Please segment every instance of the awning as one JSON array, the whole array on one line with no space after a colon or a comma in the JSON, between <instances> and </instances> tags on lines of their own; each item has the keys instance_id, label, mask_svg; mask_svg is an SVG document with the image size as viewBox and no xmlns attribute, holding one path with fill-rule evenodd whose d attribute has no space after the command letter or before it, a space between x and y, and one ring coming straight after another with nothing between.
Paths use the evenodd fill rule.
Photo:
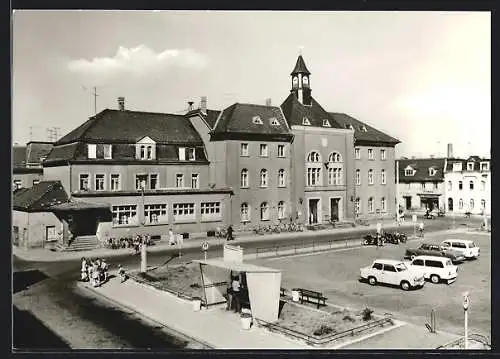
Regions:
<instances>
[{"instance_id":1,"label":"awning","mask_svg":"<svg viewBox=\"0 0 500 359\"><path fill-rule=\"evenodd\" d=\"M55 205L51 206L50 208L51 210L64 211L77 211L93 209L103 209L111 207L107 204L103 203L95 203L80 201L73 201L75 200L68 202Z\"/></svg>"},{"instance_id":2,"label":"awning","mask_svg":"<svg viewBox=\"0 0 500 359\"><path fill-rule=\"evenodd\" d=\"M277 269L259 266L247 263L243 263L230 261L226 261L219 259L210 259L208 260L193 260L193 262L211 266L224 269L231 270L239 272L256 273L279 273L283 271Z\"/></svg>"}]
</instances>

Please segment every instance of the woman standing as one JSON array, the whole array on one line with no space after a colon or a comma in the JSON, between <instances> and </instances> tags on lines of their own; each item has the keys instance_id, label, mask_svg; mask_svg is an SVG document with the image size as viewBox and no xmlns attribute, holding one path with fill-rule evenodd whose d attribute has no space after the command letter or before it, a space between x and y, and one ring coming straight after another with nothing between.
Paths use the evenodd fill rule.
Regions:
<instances>
[{"instance_id":1,"label":"woman standing","mask_svg":"<svg viewBox=\"0 0 500 359\"><path fill-rule=\"evenodd\" d=\"M85 257L83 257L81 261L81 281L85 282L88 281L88 270L87 261Z\"/></svg>"}]
</instances>

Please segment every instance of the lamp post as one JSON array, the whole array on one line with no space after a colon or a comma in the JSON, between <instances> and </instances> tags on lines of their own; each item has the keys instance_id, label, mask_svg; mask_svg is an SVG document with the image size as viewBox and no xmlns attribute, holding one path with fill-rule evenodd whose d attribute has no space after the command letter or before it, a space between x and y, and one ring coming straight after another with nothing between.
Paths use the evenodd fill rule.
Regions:
<instances>
[{"instance_id":1,"label":"lamp post","mask_svg":"<svg viewBox=\"0 0 500 359\"><path fill-rule=\"evenodd\" d=\"M470 304L469 293L464 291L463 295L463 299L464 317L464 349L468 350L468 309Z\"/></svg>"},{"instance_id":2,"label":"lamp post","mask_svg":"<svg viewBox=\"0 0 500 359\"><path fill-rule=\"evenodd\" d=\"M141 273L145 273L147 270L147 259L146 244L144 239L144 235L142 235L141 238L141 260L140 269ZM144 191L145 187L145 183L143 180L141 183L141 190L142 208L143 214L141 218L141 227L144 228L145 223L144 212L145 206Z\"/></svg>"}]
</instances>

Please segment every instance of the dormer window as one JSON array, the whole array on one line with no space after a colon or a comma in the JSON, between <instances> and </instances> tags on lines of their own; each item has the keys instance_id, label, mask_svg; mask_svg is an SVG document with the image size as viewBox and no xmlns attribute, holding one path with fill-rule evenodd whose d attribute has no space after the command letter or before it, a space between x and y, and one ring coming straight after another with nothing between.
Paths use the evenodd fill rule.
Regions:
<instances>
[{"instance_id":1,"label":"dormer window","mask_svg":"<svg viewBox=\"0 0 500 359\"><path fill-rule=\"evenodd\" d=\"M453 163L453 171L462 171L462 163L460 162L455 162L457 163Z\"/></svg>"},{"instance_id":2,"label":"dormer window","mask_svg":"<svg viewBox=\"0 0 500 359\"><path fill-rule=\"evenodd\" d=\"M489 162L481 162L480 167L482 172L483 171L489 171Z\"/></svg>"},{"instance_id":3,"label":"dormer window","mask_svg":"<svg viewBox=\"0 0 500 359\"><path fill-rule=\"evenodd\" d=\"M97 155L97 145L95 144L88 144L88 158L91 159L96 159Z\"/></svg>"},{"instance_id":4,"label":"dormer window","mask_svg":"<svg viewBox=\"0 0 500 359\"><path fill-rule=\"evenodd\" d=\"M359 130L365 132L367 132L367 129L365 125L361 125L360 127L359 125Z\"/></svg>"},{"instance_id":5,"label":"dormer window","mask_svg":"<svg viewBox=\"0 0 500 359\"><path fill-rule=\"evenodd\" d=\"M414 170L412 167L409 166L405 168L405 176L414 176L415 171Z\"/></svg>"},{"instance_id":6,"label":"dormer window","mask_svg":"<svg viewBox=\"0 0 500 359\"><path fill-rule=\"evenodd\" d=\"M156 157L156 145L155 141L150 138L151 137L146 136L136 143L136 158L142 160L154 160ZM108 158L107 155L111 158L112 154L112 150L111 145L104 145L104 158ZM106 151L106 146L109 146L109 150L107 150ZM108 155L106 152L108 151Z\"/></svg>"},{"instance_id":7,"label":"dormer window","mask_svg":"<svg viewBox=\"0 0 500 359\"><path fill-rule=\"evenodd\" d=\"M273 117L269 119L271 125L274 126L279 126L280 124L276 118Z\"/></svg>"},{"instance_id":8,"label":"dormer window","mask_svg":"<svg viewBox=\"0 0 500 359\"><path fill-rule=\"evenodd\" d=\"M302 124L305 125L310 125L310 122L307 117L303 117L303 119Z\"/></svg>"},{"instance_id":9,"label":"dormer window","mask_svg":"<svg viewBox=\"0 0 500 359\"><path fill-rule=\"evenodd\" d=\"M467 170L469 171L473 171L474 169L474 162L468 162L467 165Z\"/></svg>"},{"instance_id":10,"label":"dormer window","mask_svg":"<svg viewBox=\"0 0 500 359\"><path fill-rule=\"evenodd\" d=\"M104 146L103 144L103 149L104 159L111 159L112 157L112 145L106 144Z\"/></svg>"},{"instance_id":11,"label":"dormer window","mask_svg":"<svg viewBox=\"0 0 500 359\"><path fill-rule=\"evenodd\" d=\"M352 124L347 124L345 125L346 129L354 130L354 126L353 128Z\"/></svg>"},{"instance_id":12,"label":"dormer window","mask_svg":"<svg viewBox=\"0 0 500 359\"><path fill-rule=\"evenodd\" d=\"M252 118L252 122L255 124L263 124L262 120L261 120L260 116L253 116Z\"/></svg>"},{"instance_id":13,"label":"dormer window","mask_svg":"<svg viewBox=\"0 0 500 359\"><path fill-rule=\"evenodd\" d=\"M429 168L429 176L434 176L436 174L436 170L433 168Z\"/></svg>"},{"instance_id":14,"label":"dormer window","mask_svg":"<svg viewBox=\"0 0 500 359\"><path fill-rule=\"evenodd\" d=\"M328 119L323 119L323 127L331 127L330 123Z\"/></svg>"},{"instance_id":15,"label":"dormer window","mask_svg":"<svg viewBox=\"0 0 500 359\"><path fill-rule=\"evenodd\" d=\"M187 157L188 161L195 161L196 157L195 159L195 148L187 148Z\"/></svg>"}]
</instances>

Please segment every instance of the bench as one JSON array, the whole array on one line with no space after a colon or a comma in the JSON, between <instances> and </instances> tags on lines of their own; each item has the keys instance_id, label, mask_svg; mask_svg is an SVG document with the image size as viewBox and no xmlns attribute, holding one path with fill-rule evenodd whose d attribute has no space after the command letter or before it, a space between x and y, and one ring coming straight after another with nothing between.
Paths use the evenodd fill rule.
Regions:
<instances>
[{"instance_id":1,"label":"bench","mask_svg":"<svg viewBox=\"0 0 500 359\"><path fill-rule=\"evenodd\" d=\"M322 293L306 289L298 288L300 289L295 289L299 292L300 296L300 302L302 303L305 301L310 303L317 304L317 308L319 309L320 305L326 306L326 300L329 298L324 297Z\"/></svg>"}]
</instances>

